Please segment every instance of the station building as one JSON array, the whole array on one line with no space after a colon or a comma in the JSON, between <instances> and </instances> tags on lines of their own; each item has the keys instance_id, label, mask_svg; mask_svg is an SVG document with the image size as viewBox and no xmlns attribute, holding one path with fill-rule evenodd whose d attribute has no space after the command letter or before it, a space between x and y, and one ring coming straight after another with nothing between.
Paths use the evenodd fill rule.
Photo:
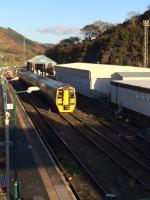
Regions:
<instances>
[{"instance_id":1,"label":"station building","mask_svg":"<svg viewBox=\"0 0 150 200\"><path fill-rule=\"evenodd\" d=\"M103 64L80 63L70 63L68 64L64 64L56 65L56 80L66 83L72 84L76 89L77 91L78 92L88 97L93 98L110 97L111 91L111 79L126 79L128 76L128 79L134 79L136 73L138 72L138 79L142 78L142 76L145 76L145 79L148 78L146 74L150 77L150 69L146 68L135 67L129 66L111 65ZM115 74L115 73L119 72L119 74ZM114 74L114 75L112 78L112 74ZM131 72L130 76L129 72Z\"/></svg>"},{"instance_id":2,"label":"station building","mask_svg":"<svg viewBox=\"0 0 150 200\"><path fill-rule=\"evenodd\" d=\"M36 72L37 73L46 72L50 73L54 73L55 68L54 70L56 64L57 64L56 62L49 58L44 55L38 55L36 56L31 59L27 61L27 70Z\"/></svg>"}]
</instances>

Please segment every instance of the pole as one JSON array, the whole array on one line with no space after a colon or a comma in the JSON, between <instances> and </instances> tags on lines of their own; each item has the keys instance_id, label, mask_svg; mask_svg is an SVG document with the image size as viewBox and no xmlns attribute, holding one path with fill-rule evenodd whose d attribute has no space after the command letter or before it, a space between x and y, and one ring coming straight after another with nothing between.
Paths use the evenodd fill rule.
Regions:
<instances>
[{"instance_id":1,"label":"pole","mask_svg":"<svg viewBox=\"0 0 150 200\"><path fill-rule=\"evenodd\" d=\"M14 90L13 93L13 101L14 107L13 112L14 126L14 132L13 136L14 140L14 179L16 182L17 177L16 162L16 154L15 156L16 152L16 90Z\"/></svg>"},{"instance_id":2,"label":"pole","mask_svg":"<svg viewBox=\"0 0 150 200\"><path fill-rule=\"evenodd\" d=\"M10 114L11 113L7 112L5 114L5 138L6 146L5 144L6 148L6 192L7 200L10 200L10 170L9 155L9 122Z\"/></svg>"},{"instance_id":3,"label":"pole","mask_svg":"<svg viewBox=\"0 0 150 200\"><path fill-rule=\"evenodd\" d=\"M4 101L3 99L4 110L4 113L6 113L7 107L7 83L5 78L3 75L2 82L3 96Z\"/></svg>"},{"instance_id":4,"label":"pole","mask_svg":"<svg viewBox=\"0 0 150 200\"><path fill-rule=\"evenodd\" d=\"M150 23L149 25L149 20L143 20L144 32L144 48L143 63L145 68L149 67L148 66L148 30Z\"/></svg>"},{"instance_id":5,"label":"pole","mask_svg":"<svg viewBox=\"0 0 150 200\"><path fill-rule=\"evenodd\" d=\"M26 57L26 53L25 50L26 52L25 43L25 37L23 37L23 65L25 63Z\"/></svg>"}]
</instances>

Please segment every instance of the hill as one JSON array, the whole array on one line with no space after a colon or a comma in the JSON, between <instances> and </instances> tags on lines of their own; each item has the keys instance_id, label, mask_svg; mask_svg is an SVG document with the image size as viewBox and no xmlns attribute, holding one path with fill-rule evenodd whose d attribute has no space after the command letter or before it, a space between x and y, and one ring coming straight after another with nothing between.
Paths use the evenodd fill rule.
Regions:
<instances>
[{"instance_id":1,"label":"hill","mask_svg":"<svg viewBox=\"0 0 150 200\"><path fill-rule=\"evenodd\" d=\"M45 53L47 56L59 63L80 62L102 63L109 64L129 65L136 66L143 66L143 47L144 35L143 20L150 19L150 9L144 13L145 14L132 16L131 18L120 24L110 27L104 32L99 34L95 39L89 40L85 40L79 43L71 44L66 46L61 43L52 48L47 49Z\"/></svg>"},{"instance_id":2,"label":"hill","mask_svg":"<svg viewBox=\"0 0 150 200\"><path fill-rule=\"evenodd\" d=\"M7 65L11 66L16 65L23 65L25 55L26 60L29 59L38 54L44 54L44 52L47 48L48 47L43 44L41 44L37 42L35 42L26 38L24 38L24 36L18 33L10 28L6 28L0 27L0 66ZM25 51L22 49L25 47ZM25 41L25 45L24 45L24 39ZM25 53L22 52L24 51ZM24 57L23 55L24 53Z\"/></svg>"}]
</instances>

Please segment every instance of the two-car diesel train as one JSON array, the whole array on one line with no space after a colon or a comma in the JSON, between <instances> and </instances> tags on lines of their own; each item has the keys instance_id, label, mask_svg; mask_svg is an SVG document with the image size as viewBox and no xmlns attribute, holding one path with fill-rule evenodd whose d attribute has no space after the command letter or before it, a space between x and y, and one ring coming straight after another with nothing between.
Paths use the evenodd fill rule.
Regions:
<instances>
[{"instance_id":1,"label":"two-car diesel train","mask_svg":"<svg viewBox=\"0 0 150 200\"><path fill-rule=\"evenodd\" d=\"M56 107L58 112L73 112L76 106L76 92L74 87L68 84L65 84L46 77L40 76L37 74L33 73L29 71L24 71L19 70L17 73L18 77L22 80L28 84L39 87L41 92L47 97L50 102L51 103Z\"/></svg>"}]
</instances>

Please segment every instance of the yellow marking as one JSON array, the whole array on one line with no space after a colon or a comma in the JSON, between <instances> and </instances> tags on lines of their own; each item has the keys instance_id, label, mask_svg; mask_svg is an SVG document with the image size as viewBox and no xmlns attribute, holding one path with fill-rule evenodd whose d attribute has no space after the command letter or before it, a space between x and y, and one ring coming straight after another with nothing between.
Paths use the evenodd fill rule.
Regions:
<instances>
[{"instance_id":1,"label":"yellow marking","mask_svg":"<svg viewBox=\"0 0 150 200\"><path fill-rule=\"evenodd\" d=\"M65 105L69 105L69 94L68 89L64 89L63 103Z\"/></svg>"}]
</instances>

